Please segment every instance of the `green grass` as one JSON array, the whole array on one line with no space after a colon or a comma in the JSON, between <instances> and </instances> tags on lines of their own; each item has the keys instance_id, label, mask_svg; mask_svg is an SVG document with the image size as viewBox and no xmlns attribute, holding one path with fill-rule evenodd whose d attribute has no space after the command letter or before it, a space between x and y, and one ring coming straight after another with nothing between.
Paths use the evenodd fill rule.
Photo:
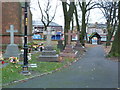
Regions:
<instances>
[{"instance_id":1,"label":"green grass","mask_svg":"<svg viewBox=\"0 0 120 90\"><path fill-rule=\"evenodd\" d=\"M63 67L63 63L59 62L41 62L37 61L37 56L41 54L40 53L36 53L36 54L32 56L32 60L29 61L29 63L31 63L35 64L36 63L38 67L36 68L29 68L29 70L30 70L42 73L49 72L56 69L61 67L62 65Z\"/></svg>"},{"instance_id":2,"label":"green grass","mask_svg":"<svg viewBox=\"0 0 120 90\"><path fill-rule=\"evenodd\" d=\"M33 59L29 60L29 64L37 64L37 67L35 68L30 67L28 68L30 72L31 71L36 73L30 75L30 76L25 76L19 73L22 71L22 65L17 64L13 64L11 63L5 67L3 68L2 69L2 82L3 84L12 82L13 81L18 80L22 80L26 78L30 77L34 75L36 75L52 71L57 69L58 68L62 67L69 62L71 62L75 60L76 59L66 58L65 58L64 62L41 62L37 61L37 57L41 54L39 53L41 52L37 53L33 55L32 54L32 58Z\"/></svg>"},{"instance_id":3,"label":"green grass","mask_svg":"<svg viewBox=\"0 0 120 90\"><path fill-rule=\"evenodd\" d=\"M21 65L9 63L11 64L8 65L4 68L2 68L2 83L5 84L3 83L8 83L15 80L18 80L26 78L27 77L19 73L23 70L22 69Z\"/></svg>"}]
</instances>

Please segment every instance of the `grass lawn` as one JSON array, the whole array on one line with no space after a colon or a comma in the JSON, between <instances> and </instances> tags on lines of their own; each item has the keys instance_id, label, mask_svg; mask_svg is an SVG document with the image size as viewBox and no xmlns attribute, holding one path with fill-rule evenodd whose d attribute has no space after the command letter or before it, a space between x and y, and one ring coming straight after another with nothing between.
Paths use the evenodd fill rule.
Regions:
<instances>
[{"instance_id":1,"label":"grass lawn","mask_svg":"<svg viewBox=\"0 0 120 90\"><path fill-rule=\"evenodd\" d=\"M8 62L10 61L8 60L6 60L4 61L8 63L9 63L5 68L4 66L1 71L2 71L2 82L3 86L7 83L11 83L11 82L19 80L23 80L30 77L37 75L40 75L41 74L50 72L62 67L71 62L75 60L76 59L66 58L65 58L63 62L43 62L37 61L38 56L42 53L38 52L34 54L33 54L31 58L32 59L27 62L30 64L37 64L37 67L31 68L33 67L30 67L28 68L31 73L31 75L27 76L23 76L25 75L21 74L22 70L22 66L24 65L18 64L13 64ZM53 44L55 51L56 49L57 54L61 53L60 52L59 48L58 50L57 47L57 41L52 41L52 46ZM34 43L40 44L38 43L43 42L44 44L45 46L46 44L46 42L44 41L37 41L37 40L35 41L34 39Z\"/></svg>"},{"instance_id":2,"label":"grass lawn","mask_svg":"<svg viewBox=\"0 0 120 90\"><path fill-rule=\"evenodd\" d=\"M76 59L67 58L63 61L65 62L41 62L37 61L37 57L41 54L40 53L39 51L37 54L36 52L33 56L32 54L32 58L33 59L29 60L29 64L37 64L37 68L36 66L35 68L29 67L29 71L33 73L32 74L28 76L25 76L20 73L22 70L22 65L18 64L14 64L10 63L10 64L3 68L2 69L2 81L3 85L7 83L8 83L18 80L25 80L23 79L28 78L32 76L41 74L49 72L57 69L64 66L65 65L69 62L71 62L75 60ZM58 51L59 53L59 50Z\"/></svg>"}]
</instances>

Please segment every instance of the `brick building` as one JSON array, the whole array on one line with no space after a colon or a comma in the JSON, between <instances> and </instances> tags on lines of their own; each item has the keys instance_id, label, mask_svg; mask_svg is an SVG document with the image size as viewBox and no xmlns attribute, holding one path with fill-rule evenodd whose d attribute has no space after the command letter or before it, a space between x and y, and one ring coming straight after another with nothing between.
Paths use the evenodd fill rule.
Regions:
<instances>
[{"instance_id":1,"label":"brick building","mask_svg":"<svg viewBox=\"0 0 120 90\"><path fill-rule=\"evenodd\" d=\"M24 9L25 5L24 3L16 2L3 2L2 5L2 33L1 31L0 36L3 36L1 37L2 39L2 46L5 48L9 43L10 45L10 33L9 33L5 31L10 29L10 26L11 24L14 25L14 29L19 31L13 34L15 34L14 37L15 38L14 41L15 39L14 43L19 45L19 46L23 45L24 33ZM32 40L32 36L31 38L32 34L32 15L30 10L28 7L28 41Z\"/></svg>"},{"instance_id":2,"label":"brick building","mask_svg":"<svg viewBox=\"0 0 120 90\"><path fill-rule=\"evenodd\" d=\"M63 37L63 30L62 26L54 22L52 22L49 24L49 28L50 26L53 32L54 30L56 33L54 36L53 34L51 39L54 40L61 40ZM40 35L41 39L42 38L44 37L43 33L44 29L44 24L40 21L36 21L38 20L34 21L33 22L33 34L37 35L35 34ZM33 37L33 39L34 39L34 38Z\"/></svg>"}]
</instances>

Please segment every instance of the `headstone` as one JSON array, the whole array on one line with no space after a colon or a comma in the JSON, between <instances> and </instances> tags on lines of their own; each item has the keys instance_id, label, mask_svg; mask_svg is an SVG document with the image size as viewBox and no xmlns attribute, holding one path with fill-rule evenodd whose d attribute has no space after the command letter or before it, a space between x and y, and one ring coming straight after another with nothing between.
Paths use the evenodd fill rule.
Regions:
<instances>
[{"instance_id":1,"label":"headstone","mask_svg":"<svg viewBox=\"0 0 120 90\"><path fill-rule=\"evenodd\" d=\"M7 30L7 32L10 32L10 43L7 47L6 51L4 55L5 58L8 58L12 56L13 57L19 57L19 50L17 45L15 44L14 43L14 32L17 32L17 30L14 30L14 26L12 25L10 25L10 30Z\"/></svg>"},{"instance_id":2,"label":"headstone","mask_svg":"<svg viewBox=\"0 0 120 90\"><path fill-rule=\"evenodd\" d=\"M71 33L71 30L69 30L68 33L65 34L68 35L68 40L67 44L70 45L71 43L71 38L73 34L74 36L74 33Z\"/></svg>"},{"instance_id":3,"label":"headstone","mask_svg":"<svg viewBox=\"0 0 120 90\"><path fill-rule=\"evenodd\" d=\"M66 35L68 35L68 42L65 48L66 49L62 51L64 52L61 52L59 56L60 56L61 59L64 59L62 58L66 57L69 58L67 57L72 58L76 58L77 54L78 51L76 51L74 50L72 45L71 44L71 36L75 34L71 33L70 29L67 34L66 32Z\"/></svg>"},{"instance_id":4,"label":"headstone","mask_svg":"<svg viewBox=\"0 0 120 90\"><path fill-rule=\"evenodd\" d=\"M59 40L57 46L58 49L59 47L60 51L63 51L64 45L63 46L63 41L61 40Z\"/></svg>"},{"instance_id":5,"label":"headstone","mask_svg":"<svg viewBox=\"0 0 120 90\"><path fill-rule=\"evenodd\" d=\"M84 45L83 47L79 40L80 36L81 33L79 32L77 32L78 40L77 40L75 45L74 48L76 50L80 52L81 55L83 50L84 52L85 50Z\"/></svg>"},{"instance_id":6,"label":"headstone","mask_svg":"<svg viewBox=\"0 0 120 90\"><path fill-rule=\"evenodd\" d=\"M48 26L47 31L44 32L44 35L47 35L47 44L44 48L44 49L39 57L39 60L37 61L50 62L58 62L58 55L56 54L56 50L54 50L52 45L51 44L51 36L55 34L56 33L52 32L50 26L49 28Z\"/></svg>"}]
</instances>

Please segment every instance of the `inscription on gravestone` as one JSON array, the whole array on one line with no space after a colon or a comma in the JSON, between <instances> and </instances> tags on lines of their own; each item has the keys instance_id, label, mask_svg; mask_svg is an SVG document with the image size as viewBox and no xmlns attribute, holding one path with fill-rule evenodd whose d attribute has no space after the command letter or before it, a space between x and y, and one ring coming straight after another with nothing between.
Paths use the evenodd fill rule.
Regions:
<instances>
[{"instance_id":1,"label":"inscription on gravestone","mask_svg":"<svg viewBox=\"0 0 120 90\"><path fill-rule=\"evenodd\" d=\"M14 29L14 25L10 25L10 30L5 31L10 33L10 43L7 47L6 51L4 55L5 58L8 58L12 56L13 57L19 57L19 50L17 45L15 44L14 43L14 33L19 31L15 30Z\"/></svg>"}]
</instances>

